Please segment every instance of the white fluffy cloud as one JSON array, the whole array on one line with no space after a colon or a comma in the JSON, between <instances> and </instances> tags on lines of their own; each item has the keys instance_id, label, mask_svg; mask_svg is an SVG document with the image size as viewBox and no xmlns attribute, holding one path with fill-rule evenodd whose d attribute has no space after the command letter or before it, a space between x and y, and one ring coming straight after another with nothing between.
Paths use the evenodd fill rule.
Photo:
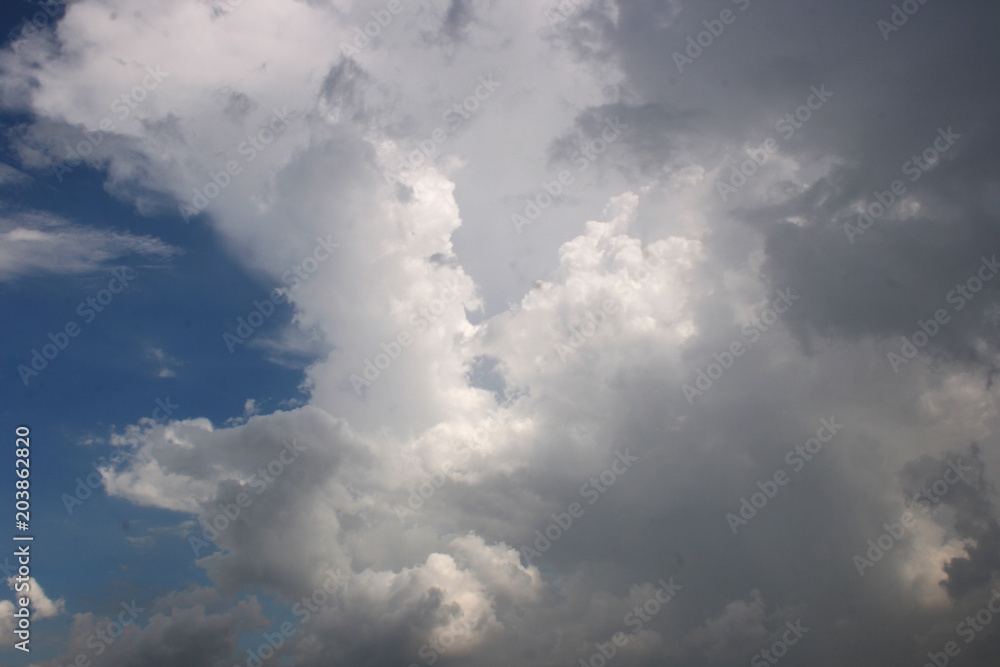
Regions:
<instances>
[{"instance_id":1,"label":"white fluffy cloud","mask_svg":"<svg viewBox=\"0 0 1000 667\"><path fill-rule=\"evenodd\" d=\"M46 594L44 590L33 577L27 577L27 581L17 582L14 577L9 577L6 583L14 593L15 602L7 600L0 600L0 629L3 633L0 642L1 647L10 647L20 640L14 633L18 620L15 616L15 611L21 606L15 604L17 598L26 597L30 600L31 620L40 620L57 616L65 613L65 599L51 600ZM28 586L27 591L23 590L24 583Z\"/></svg>"}]
</instances>

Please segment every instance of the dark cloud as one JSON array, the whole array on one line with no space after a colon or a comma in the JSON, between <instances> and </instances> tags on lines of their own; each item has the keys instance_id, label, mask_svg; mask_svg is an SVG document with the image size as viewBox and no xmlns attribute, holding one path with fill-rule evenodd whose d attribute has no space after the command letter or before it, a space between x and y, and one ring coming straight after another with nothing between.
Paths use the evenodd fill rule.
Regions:
<instances>
[{"instance_id":1,"label":"dark cloud","mask_svg":"<svg viewBox=\"0 0 1000 667\"><path fill-rule=\"evenodd\" d=\"M161 597L149 622L125 631L119 663L221 665L243 639L320 590L331 569L343 577L281 651L297 665L573 665L629 631L610 665L757 665L797 622L809 631L788 648L788 665L915 664L956 638L956 624L981 609L999 582L1000 522L995 506L997 321L998 172L997 8L966 0L922 3L897 31L883 33L894 3L739 0L499 3L444 0L395 14L384 35L348 58L326 31L354 35L322 7L287 8L303 44L268 46L281 74L236 88L237 58L204 85L222 119L200 112L187 89L92 159L127 199L134 181L180 199L242 137L229 134L234 117L251 128L274 103L296 107L299 120L215 203L206 220L243 262L276 281L329 234L344 245L291 297L294 325L328 345L303 374L309 407L254 416L224 428L196 418L144 428L142 444L121 470L107 471L107 493L205 522L234 504L290 438L308 448L194 561L214 586ZM63 99L66 63L41 53L49 69L8 57L0 86L10 107L32 103L40 119L12 134L22 154L43 165L76 125ZM963 665L993 665L998 634L992 624L961 650ZM664 579L683 587L630 633ZM246 31L269 36L275 16L247 5ZM525 231L508 224L530 197L538 212ZM81 613L68 641L74 648L99 621ZM482 75L505 68L497 93L478 93ZM97 73L117 43L92 47ZM274 598L266 613L251 596L261 591ZM573 170L573 183L553 185L563 169ZM182 65L185 57L168 44L159 47ZM26 79L50 96L31 98ZM185 539L204 528L181 522Z\"/></svg>"}]
</instances>

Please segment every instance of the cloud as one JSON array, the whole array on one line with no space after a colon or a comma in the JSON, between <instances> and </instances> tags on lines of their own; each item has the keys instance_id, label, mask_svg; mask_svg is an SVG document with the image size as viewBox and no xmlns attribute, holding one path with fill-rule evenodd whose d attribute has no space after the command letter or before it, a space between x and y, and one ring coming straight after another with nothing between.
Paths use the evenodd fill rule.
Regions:
<instances>
[{"instance_id":1,"label":"cloud","mask_svg":"<svg viewBox=\"0 0 1000 667\"><path fill-rule=\"evenodd\" d=\"M155 359L159 368L157 372L157 377L164 378L176 376L176 372L171 366L178 365L179 360L166 353L160 348L149 346L147 349L147 355Z\"/></svg>"},{"instance_id":2,"label":"cloud","mask_svg":"<svg viewBox=\"0 0 1000 667\"><path fill-rule=\"evenodd\" d=\"M134 255L165 259L175 254L178 250L154 237L115 232L76 225L45 213L35 212L10 213L0 220L0 280L7 281L44 274L77 274L95 271L108 266L110 262Z\"/></svg>"},{"instance_id":3,"label":"cloud","mask_svg":"<svg viewBox=\"0 0 1000 667\"><path fill-rule=\"evenodd\" d=\"M15 592L15 598L26 597L30 600L31 617L32 621L40 620L57 616L65 613L65 600L61 598L53 601L46 594L34 577L27 577L26 582L19 582L22 584L27 583L28 587L26 591L20 590L14 577L9 577L6 584ZM21 605L15 606L15 602L0 599L0 628L3 632L0 647L12 647L19 638L13 633L18 623L14 613Z\"/></svg>"},{"instance_id":4,"label":"cloud","mask_svg":"<svg viewBox=\"0 0 1000 667\"><path fill-rule=\"evenodd\" d=\"M240 633L266 627L267 623L260 613L260 605L255 598L241 601L222 611L212 610L221 606L218 596L205 588L148 602L127 601L122 603L120 612L107 619L90 613L75 614L66 650L55 660L43 664L49 667L70 663L82 657L112 667L139 663L164 667L181 663L201 667L220 667L235 650Z\"/></svg>"},{"instance_id":5,"label":"cloud","mask_svg":"<svg viewBox=\"0 0 1000 667\"><path fill-rule=\"evenodd\" d=\"M252 595L263 592L290 613L336 570L344 579L280 651L298 664L572 664L595 653L667 576L683 582L685 591L632 635L619 664L725 665L747 660L779 640L784 622L802 618L810 629L793 659L810 664L914 662L952 637L958 620L980 608L997 579L997 513L990 485L996 476L995 287L988 285L896 373L887 357L943 304L956 281L967 281L996 242L996 97L973 72L998 48L988 35L991 10L929 5L887 46L876 28L876 9L861 3L589 3L552 26L537 3L409 2L366 48L347 58L340 49L382 11L381 3L250 3L217 12L202 2L152 3L139 13L74 2L56 31L0 61L4 104L38 116L15 137L26 169L52 164L71 134L93 129L150 65L170 73L84 160L105 174L107 190L127 201L178 212L201 196L209 203L189 223L209 226L241 265L278 285L329 236L341 247L290 294L291 328L256 344L280 360L306 349L305 406L218 424L204 417L133 426L111 440L128 454L123 465L101 470L107 495L176 513L176 526L156 539L181 539L211 583L212 606L184 601L125 632L113 655L119 662L220 664L269 620ZM3 233L42 260L7 270L15 276L53 266L93 267L134 251L165 258L171 250L156 239L87 232L39 217ZM904 163L949 124L963 137L853 244L842 227L903 176ZM914 490L935 481L958 451L978 474L926 510L861 576L854 562L911 506ZM725 202L716 187L824 83L835 95ZM671 55L725 8L739 16L682 72ZM512 228L511 215L546 194L550 202L521 235ZM67 656L99 625L82 613L74 620ZM844 425L818 452L808 448L823 419ZM992 634L967 652L969 665L988 665ZM485 100L474 91L492 70L504 82ZM521 555L541 535L551 544L530 564ZM624 474L610 467L623 449L637 460ZM612 144L600 134L614 118L625 127ZM742 510L750 515L735 534L725 516ZM797 299L779 315L775 299L791 290ZM288 125L263 134L278 112ZM563 169L574 177L556 193Z\"/></svg>"},{"instance_id":6,"label":"cloud","mask_svg":"<svg viewBox=\"0 0 1000 667\"><path fill-rule=\"evenodd\" d=\"M19 170L7 164L0 163L0 185L22 185L31 181L31 177Z\"/></svg>"}]
</instances>

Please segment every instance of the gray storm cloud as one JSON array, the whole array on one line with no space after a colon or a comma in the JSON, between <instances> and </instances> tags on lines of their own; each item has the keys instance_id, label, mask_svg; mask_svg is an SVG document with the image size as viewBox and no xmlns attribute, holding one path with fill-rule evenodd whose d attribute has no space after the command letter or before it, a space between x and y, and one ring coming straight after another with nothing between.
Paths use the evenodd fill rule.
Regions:
<instances>
[{"instance_id":1,"label":"gray storm cloud","mask_svg":"<svg viewBox=\"0 0 1000 667\"><path fill-rule=\"evenodd\" d=\"M115 125L82 161L104 170L107 190L141 212L176 212L177 224L208 225L244 266L274 279L310 257L319 236L338 246L292 294L295 329L320 331L328 349L304 371L309 405L220 426L198 416L141 427L122 465L102 470L107 494L186 516L166 539L203 540L190 556L212 585L164 596L107 648L106 665L230 665L250 660L239 638L299 665L543 665L922 664L941 653L971 666L994 664L1000 636L982 613L1000 582L1000 529L997 522L997 285L979 272L1000 251L998 171L997 9L975 2L612 1L491 3L454 0L206 3L81 0L70 4L56 27L7 48L0 59L0 91L7 107L30 115L10 134L27 173L64 162L65 147L112 117ZM80 654L101 618L69 605L75 617L57 666ZM110 105L136 88L153 65L171 73L120 119ZM258 595L271 596L290 613L268 619ZM959 457L971 472L937 494ZM268 469L294 439L302 455ZM264 133L277 110L288 108L287 126ZM92 240L106 252L143 239ZM626 449L636 462L623 473L610 466ZM200 192L206 206L183 213Z\"/></svg>"}]
</instances>

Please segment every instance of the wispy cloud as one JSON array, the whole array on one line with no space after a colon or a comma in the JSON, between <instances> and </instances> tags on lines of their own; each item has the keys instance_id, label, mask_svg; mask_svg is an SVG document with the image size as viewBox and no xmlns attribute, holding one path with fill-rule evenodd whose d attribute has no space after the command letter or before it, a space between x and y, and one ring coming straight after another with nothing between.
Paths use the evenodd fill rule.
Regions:
<instances>
[{"instance_id":1,"label":"wispy cloud","mask_svg":"<svg viewBox=\"0 0 1000 667\"><path fill-rule=\"evenodd\" d=\"M177 254L179 250L155 237L147 235L140 236L78 225L46 213L32 211L2 214L0 221L0 281L11 281L18 278L47 274L80 274L103 269L111 262L135 255L165 259Z\"/></svg>"}]
</instances>

